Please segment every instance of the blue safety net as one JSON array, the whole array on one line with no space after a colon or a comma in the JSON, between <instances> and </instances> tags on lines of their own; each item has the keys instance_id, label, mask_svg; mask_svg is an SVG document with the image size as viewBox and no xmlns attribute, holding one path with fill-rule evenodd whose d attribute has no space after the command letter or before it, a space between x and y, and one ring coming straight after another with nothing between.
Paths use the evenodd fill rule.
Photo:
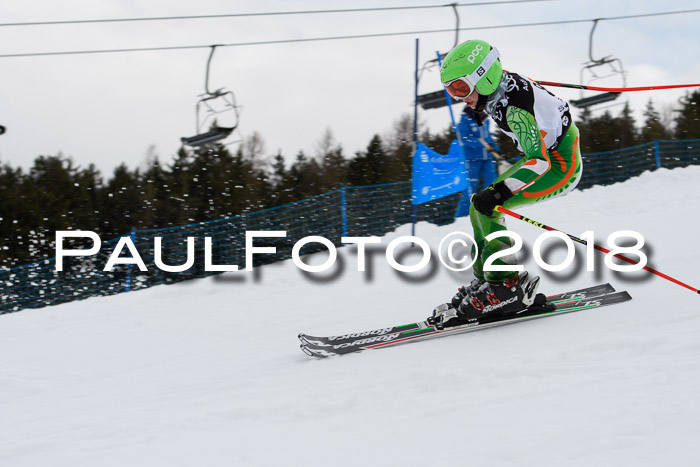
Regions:
<instances>
[{"instance_id":1,"label":"blue safety net","mask_svg":"<svg viewBox=\"0 0 700 467\"><path fill-rule=\"evenodd\" d=\"M246 232L284 232L286 236L260 236L254 239L254 246L274 248L274 253L253 254L252 267L291 258L294 245L302 238L314 235L324 237L337 246L342 245L342 236L361 237L384 234L408 223L424 221L439 225L452 224L460 193L418 205L412 205L412 187L410 181L396 183L368 186L348 186L317 196L277 207L206 222L160 229L136 230L125 235L133 243L146 271L134 264L117 264L107 272L103 270L116 247L126 242L120 238L103 241L99 254L87 257L67 257L63 259L63 271L57 271L55 258L17 267L0 270L0 314L61 303L95 296L116 294L216 274L207 264L207 254L211 265L246 268ZM700 164L700 139L690 140L657 141L625 149L583 155L584 171L578 189L619 182L647 171ZM64 248L75 249L92 247L90 239L66 239ZM324 250L325 246L316 242L308 244L299 251L302 255ZM183 272L166 272L161 267L186 265L189 260L193 263ZM133 255L125 246L119 255L127 261ZM193 255L188 254L188 241L192 244ZM160 249L155 248L156 237L160 238Z\"/></svg>"}]
</instances>

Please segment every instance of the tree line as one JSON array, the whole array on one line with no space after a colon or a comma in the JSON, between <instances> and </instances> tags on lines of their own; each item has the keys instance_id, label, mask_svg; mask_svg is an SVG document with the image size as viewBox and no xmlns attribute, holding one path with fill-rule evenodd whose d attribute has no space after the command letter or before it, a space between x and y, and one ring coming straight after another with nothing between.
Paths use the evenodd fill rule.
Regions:
<instances>
[{"instance_id":1,"label":"tree line","mask_svg":"<svg viewBox=\"0 0 700 467\"><path fill-rule=\"evenodd\" d=\"M320 138L313 153L298 152L290 163L282 153L266 155L263 137L255 132L233 150L221 145L194 150L183 147L166 162L151 153L143 168L131 169L124 164L117 167L109 177L103 177L93 164L81 168L65 155L38 156L28 172L5 163L0 166L0 268L7 268L54 257L54 237L57 230L93 230L104 240L127 234L133 229L155 229L213 220L282 205L323 193L347 185L370 185L410 180L413 148L413 123L411 115L402 115L384 135L374 134L365 149L349 156L334 138L330 129ZM680 100L678 110L670 117L660 115L650 100L645 109L643 121L638 125L627 106L615 117L608 110L596 116L586 111L578 120L583 154L627 147L655 140L700 138L700 90L687 94ZM442 131L420 130L419 140L439 153L446 154L454 137L453 129L449 126ZM518 155L510 139L498 131L496 138L504 153L513 159Z\"/></svg>"}]
</instances>

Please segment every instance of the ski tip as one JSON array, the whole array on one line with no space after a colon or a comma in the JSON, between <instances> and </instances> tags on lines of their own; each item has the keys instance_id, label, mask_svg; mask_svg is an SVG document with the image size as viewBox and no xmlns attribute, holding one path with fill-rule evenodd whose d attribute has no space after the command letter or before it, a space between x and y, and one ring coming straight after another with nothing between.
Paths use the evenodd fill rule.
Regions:
<instances>
[{"instance_id":1,"label":"ski tip","mask_svg":"<svg viewBox=\"0 0 700 467\"><path fill-rule=\"evenodd\" d=\"M301 343L300 348L300 349L306 354L313 357L314 355L311 351L302 344Z\"/></svg>"},{"instance_id":2,"label":"ski tip","mask_svg":"<svg viewBox=\"0 0 700 467\"><path fill-rule=\"evenodd\" d=\"M309 340L305 334L301 333L298 335L299 341L300 339L301 344L305 346L305 345L309 344Z\"/></svg>"},{"instance_id":3,"label":"ski tip","mask_svg":"<svg viewBox=\"0 0 700 467\"><path fill-rule=\"evenodd\" d=\"M303 344L300 344L300 349L306 354L311 357L321 358L325 358L328 356L323 354L315 352L308 348Z\"/></svg>"}]
</instances>

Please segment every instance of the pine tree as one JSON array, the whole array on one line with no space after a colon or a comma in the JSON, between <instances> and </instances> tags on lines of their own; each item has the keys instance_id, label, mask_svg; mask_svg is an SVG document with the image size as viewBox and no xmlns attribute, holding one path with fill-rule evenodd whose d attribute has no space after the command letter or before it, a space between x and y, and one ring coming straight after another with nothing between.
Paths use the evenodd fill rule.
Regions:
<instances>
[{"instance_id":1,"label":"pine tree","mask_svg":"<svg viewBox=\"0 0 700 467\"><path fill-rule=\"evenodd\" d=\"M263 169L267 163L264 157L265 151L265 143L263 137L256 130L249 136L244 138L241 144L242 154L243 158L250 162L255 169Z\"/></svg>"},{"instance_id":2,"label":"pine tree","mask_svg":"<svg viewBox=\"0 0 700 467\"><path fill-rule=\"evenodd\" d=\"M384 151L382 141L380 135L374 135L372 139L367 147L366 151L357 153L355 158L350 162L348 178L351 185L372 185L384 183L386 174L386 155Z\"/></svg>"},{"instance_id":3,"label":"pine tree","mask_svg":"<svg viewBox=\"0 0 700 467\"><path fill-rule=\"evenodd\" d=\"M171 226L182 225L193 222L193 215L194 209L190 197L191 191L193 154L182 147L181 147L173 158L172 162L167 166L168 182L168 201L165 207L166 212L163 216L167 218L167 226Z\"/></svg>"},{"instance_id":4,"label":"pine tree","mask_svg":"<svg viewBox=\"0 0 700 467\"><path fill-rule=\"evenodd\" d=\"M336 189L343 185L347 182L347 177L348 163L343 154L342 146L337 144L330 128L327 128L322 137L317 144L315 160L319 161L320 178L319 176L319 192L324 192Z\"/></svg>"},{"instance_id":5,"label":"pine tree","mask_svg":"<svg viewBox=\"0 0 700 467\"><path fill-rule=\"evenodd\" d=\"M15 169L6 164L0 168L0 267L6 268L13 267L24 262L28 262L28 251L19 244L33 225L25 223L29 221L26 215L29 208L26 195L27 191L25 176L20 168Z\"/></svg>"},{"instance_id":6,"label":"pine tree","mask_svg":"<svg viewBox=\"0 0 700 467\"><path fill-rule=\"evenodd\" d=\"M138 170L131 172L123 162L114 171L112 176L101 191L100 197L101 211L101 229L105 236L110 239L129 234L132 228L139 228L137 214L141 207L140 203L141 199L139 192L140 175Z\"/></svg>"},{"instance_id":7,"label":"pine tree","mask_svg":"<svg viewBox=\"0 0 700 467\"><path fill-rule=\"evenodd\" d=\"M695 139L700 138L700 90L696 90L683 96L680 101L681 107L676 122L676 137L679 139Z\"/></svg>"},{"instance_id":8,"label":"pine tree","mask_svg":"<svg viewBox=\"0 0 700 467\"><path fill-rule=\"evenodd\" d=\"M448 154L452 141L456 139L456 135L450 123L442 132L433 135L428 129L422 132L419 139L424 145L440 154Z\"/></svg>"},{"instance_id":9,"label":"pine tree","mask_svg":"<svg viewBox=\"0 0 700 467\"><path fill-rule=\"evenodd\" d=\"M393 182L410 180L412 175L412 158L414 150L413 137L413 122L412 117L408 114L403 114L399 119L394 122L393 128L393 132L384 138L386 150L388 158L388 171L387 181Z\"/></svg>"},{"instance_id":10,"label":"pine tree","mask_svg":"<svg viewBox=\"0 0 700 467\"><path fill-rule=\"evenodd\" d=\"M629 108L626 104L620 116L615 117L607 110L598 116L594 117L589 114L585 114L580 123L577 123L580 133L580 143L582 154L601 152L624 148L638 144L638 134Z\"/></svg>"},{"instance_id":11,"label":"pine tree","mask_svg":"<svg viewBox=\"0 0 700 467\"><path fill-rule=\"evenodd\" d=\"M380 135L375 135L370 142L368 146L365 154L367 166L367 184L373 185L383 183L387 174L387 160Z\"/></svg>"},{"instance_id":12,"label":"pine tree","mask_svg":"<svg viewBox=\"0 0 700 467\"><path fill-rule=\"evenodd\" d=\"M224 146L217 144L212 147L202 148L196 151L190 168L191 172L191 189L190 196L194 214L194 219L198 222L209 221L238 214L250 205L244 184L241 178L240 171L245 170L240 168L242 154L232 155Z\"/></svg>"},{"instance_id":13,"label":"pine tree","mask_svg":"<svg viewBox=\"0 0 700 467\"><path fill-rule=\"evenodd\" d=\"M137 221L137 225L141 228L160 228L168 226L168 220L167 216L169 213L166 207L169 201L170 182L168 173L161 166L158 157L155 157L144 172L142 177L140 209L136 215Z\"/></svg>"},{"instance_id":14,"label":"pine tree","mask_svg":"<svg viewBox=\"0 0 700 467\"><path fill-rule=\"evenodd\" d=\"M614 128L617 133L617 138L614 139L617 147L614 149L619 149L631 147L640 143L639 132L635 125L635 120L628 104L626 102L620 115L614 119Z\"/></svg>"},{"instance_id":15,"label":"pine tree","mask_svg":"<svg viewBox=\"0 0 700 467\"><path fill-rule=\"evenodd\" d=\"M640 134L640 142L650 142L656 140L667 140L672 138L672 130L662 124L660 115L655 108L652 100L650 99L647 104L644 113L643 112L644 120Z\"/></svg>"},{"instance_id":16,"label":"pine tree","mask_svg":"<svg viewBox=\"0 0 700 467\"><path fill-rule=\"evenodd\" d=\"M291 185L291 189L289 192L293 201L296 201L318 194L317 190L320 183L319 168L318 164L313 159L309 160L303 151L299 151L294 162L291 167L289 173L289 181Z\"/></svg>"},{"instance_id":17,"label":"pine tree","mask_svg":"<svg viewBox=\"0 0 700 467\"><path fill-rule=\"evenodd\" d=\"M227 191L232 214L237 214L259 210L269 206L270 202L269 196L272 192L269 181L260 158L256 156L251 158L246 157L243 150L239 148L233 156L231 166L227 173L228 179L226 183Z\"/></svg>"},{"instance_id":18,"label":"pine tree","mask_svg":"<svg viewBox=\"0 0 700 467\"><path fill-rule=\"evenodd\" d=\"M290 175L286 169L286 166L284 158L280 150L274 158L272 166L272 174L270 178L271 189L270 206L279 206L290 202L292 199L290 183Z\"/></svg>"}]
</instances>

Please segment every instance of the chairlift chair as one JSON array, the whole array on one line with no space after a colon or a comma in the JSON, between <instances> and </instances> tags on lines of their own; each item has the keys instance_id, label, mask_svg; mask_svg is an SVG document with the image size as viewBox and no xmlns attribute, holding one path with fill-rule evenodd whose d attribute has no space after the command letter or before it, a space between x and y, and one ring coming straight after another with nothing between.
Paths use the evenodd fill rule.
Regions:
<instances>
[{"instance_id":1,"label":"chairlift chair","mask_svg":"<svg viewBox=\"0 0 700 467\"><path fill-rule=\"evenodd\" d=\"M584 83L584 74L589 73L591 77L586 84L590 84L593 81L619 75L622 79L622 88L626 87L626 73L620 59L614 58L610 55L597 59L593 59L592 50L593 37L595 29L599 20L597 19L593 21L593 26L589 35L589 62L584 63L580 73L580 82ZM622 94L618 92L606 92L584 97L582 92L582 98L575 100L570 100L571 105L580 109L586 108L615 100ZM600 67L608 67L608 73L604 75L599 74Z\"/></svg>"},{"instance_id":2,"label":"chairlift chair","mask_svg":"<svg viewBox=\"0 0 700 467\"><path fill-rule=\"evenodd\" d=\"M205 83L205 93L200 95L196 107L196 134L193 136L181 138L182 143L188 146L196 148L201 147L224 140L230 136L238 126L239 110L240 106L237 105L234 94L230 91L221 88L214 91L209 91L209 75L212 58L217 46L213 44L207 64ZM235 118L233 126L219 126L215 117L224 113L229 114L234 114ZM208 131L202 131L209 122L213 122Z\"/></svg>"}]
</instances>

